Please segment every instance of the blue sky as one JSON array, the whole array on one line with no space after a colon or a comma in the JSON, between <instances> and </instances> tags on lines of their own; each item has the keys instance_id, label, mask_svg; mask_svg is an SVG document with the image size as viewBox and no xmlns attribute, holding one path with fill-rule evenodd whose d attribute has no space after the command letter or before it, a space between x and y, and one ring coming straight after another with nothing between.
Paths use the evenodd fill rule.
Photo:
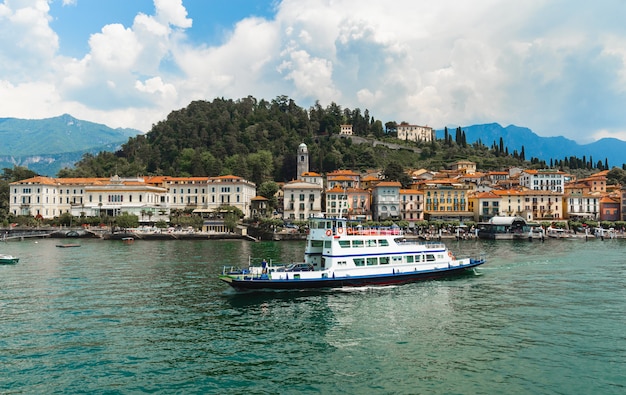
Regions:
<instances>
[{"instance_id":1,"label":"blue sky","mask_svg":"<svg viewBox=\"0 0 626 395\"><path fill-rule=\"evenodd\" d=\"M0 0L0 117L42 118L66 114L115 127L132 127L147 132L152 125L193 100L211 100L217 96L236 99L250 95L269 100L285 94L305 108L319 100L324 106L334 101L344 107L367 109L377 119L438 127L497 122L528 127L541 136L563 135L584 144L606 136L626 140L626 29L626 1L532 0L517 3L507 0L441 1L399 0L388 2L365 0Z\"/></svg>"}]
</instances>

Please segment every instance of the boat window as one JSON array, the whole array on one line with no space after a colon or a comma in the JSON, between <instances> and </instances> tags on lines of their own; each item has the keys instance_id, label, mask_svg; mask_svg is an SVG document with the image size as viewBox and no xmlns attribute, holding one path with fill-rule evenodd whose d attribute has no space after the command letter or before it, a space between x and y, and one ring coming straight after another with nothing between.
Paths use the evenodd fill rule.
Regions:
<instances>
[{"instance_id":1,"label":"boat window","mask_svg":"<svg viewBox=\"0 0 626 395\"><path fill-rule=\"evenodd\" d=\"M366 240L366 246L369 247L376 247L377 245L376 240Z\"/></svg>"},{"instance_id":2,"label":"boat window","mask_svg":"<svg viewBox=\"0 0 626 395\"><path fill-rule=\"evenodd\" d=\"M378 263L378 258L374 257L368 257L367 260L367 264L368 266L373 265L377 265Z\"/></svg>"},{"instance_id":3,"label":"boat window","mask_svg":"<svg viewBox=\"0 0 626 395\"><path fill-rule=\"evenodd\" d=\"M363 247L363 240L353 240L352 243L353 248L362 247Z\"/></svg>"},{"instance_id":4,"label":"boat window","mask_svg":"<svg viewBox=\"0 0 626 395\"><path fill-rule=\"evenodd\" d=\"M416 255L415 257L415 261L418 262L424 261L423 260L423 255Z\"/></svg>"},{"instance_id":5,"label":"boat window","mask_svg":"<svg viewBox=\"0 0 626 395\"><path fill-rule=\"evenodd\" d=\"M379 258L379 262L382 266L382 264L389 264L389 257L381 257Z\"/></svg>"},{"instance_id":6,"label":"boat window","mask_svg":"<svg viewBox=\"0 0 626 395\"><path fill-rule=\"evenodd\" d=\"M325 242L324 240L324 248L331 248L331 246L332 242L330 240L326 240Z\"/></svg>"},{"instance_id":7,"label":"boat window","mask_svg":"<svg viewBox=\"0 0 626 395\"><path fill-rule=\"evenodd\" d=\"M350 241L348 240L340 240L339 243L340 247L343 248L350 248Z\"/></svg>"},{"instance_id":8,"label":"boat window","mask_svg":"<svg viewBox=\"0 0 626 395\"><path fill-rule=\"evenodd\" d=\"M380 240L378 240L379 246L389 246L388 240L384 239Z\"/></svg>"},{"instance_id":9,"label":"boat window","mask_svg":"<svg viewBox=\"0 0 626 395\"><path fill-rule=\"evenodd\" d=\"M413 263L414 261L414 256L406 256L406 262L409 263Z\"/></svg>"},{"instance_id":10,"label":"boat window","mask_svg":"<svg viewBox=\"0 0 626 395\"><path fill-rule=\"evenodd\" d=\"M426 254L426 261L430 262L435 261L435 256L432 254Z\"/></svg>"},{"instance_id":11,"label":"boat window","mask_svg":"<svg viewBox=\"0 0 626 395\"><path fill-rule=\"evenodd\" d=\"M323 246L323 241L319 240L312 240L311 242L311 246L314 247L318 247L318 248Z\"/></svg>"},{"instance_id":12,"label":"boat window","mask_svg":"<svg viewBox=\"0 0 626 395\"><path fill-rule=\"evenodd\" d=\"M364 266L364 262L365 262L364 258L355 258L353 259L355 266Z\"/></svg>"}]
</instances>

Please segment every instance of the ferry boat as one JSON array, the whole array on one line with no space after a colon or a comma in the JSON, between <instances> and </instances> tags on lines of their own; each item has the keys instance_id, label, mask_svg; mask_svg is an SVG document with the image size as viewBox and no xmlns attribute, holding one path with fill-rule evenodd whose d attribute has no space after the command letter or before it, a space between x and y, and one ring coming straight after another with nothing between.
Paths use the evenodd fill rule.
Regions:
<instances>
[{"instance_id":1,"label":"ferry boat","mask_svg":"<svg viewBox=\"0 0 626 395\"><path fill-rule=\"evenodd\" d=\"M309 218L309 232L306 242L304 262L287 265L263 264L240 269L232 267L224 267L219 279L238 290L333 288L342 287L401 284L421 280L434 279L459 274L485 263L485 258L456 258L443 243L407 240L400 228L365 228L361 226L349 227L346 218L315 218Z\"/></svg>"}]
</instances>

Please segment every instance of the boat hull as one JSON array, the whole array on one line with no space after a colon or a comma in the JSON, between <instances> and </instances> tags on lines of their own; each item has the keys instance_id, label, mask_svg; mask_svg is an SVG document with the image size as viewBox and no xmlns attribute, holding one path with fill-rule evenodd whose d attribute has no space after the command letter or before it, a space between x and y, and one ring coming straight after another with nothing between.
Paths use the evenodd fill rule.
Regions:
<instances>
[{"instance_id":1,"label":"boat hull","mask_svg":"<svg viewBox=\"0 0 626 395\"><path fill-rule=\"evenodd\" d=\"M0 265L5 265L16 264L19 262L19 258L13 257L8 257L4 258L0 258Z\"/></svg>"},{"instance_id":2,"label":"boat hull","mask_svg":"<svg viewBox=\"0 0 626 395\"><path fill-rule=\"evenodd\" d=\"M424 271L397 273L369 276L356 276L336 278L302 279L268 279L268 278L232 276L226 275L220 276L220 280L224 281L235 289L243 291L256 290L293 290L352 287L396 285L420 281L437 279L459 275L484 263L485 259L471 259L469 264L460 266Z\"/></svg>"}]
</instances>

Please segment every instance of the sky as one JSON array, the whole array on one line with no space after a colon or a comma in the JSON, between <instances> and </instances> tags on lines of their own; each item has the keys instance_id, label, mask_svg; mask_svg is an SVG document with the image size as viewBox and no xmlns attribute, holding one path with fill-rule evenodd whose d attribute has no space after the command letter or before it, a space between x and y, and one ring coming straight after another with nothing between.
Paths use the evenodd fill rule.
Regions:
<instances>
[{"instance_id":1,"label":"sky","mask_svg":"<svg viewBox=\"0 0 626 395\"><path fill-rule=\"evenodd\" d=\"M128 127L148 132L153 124L165 119L170 112L186 107L192 100L237 99L249 96L269 100L284 94L306 109L318 102L325 107L333 101L344 108L367 110L377 119L439 128L489 123L528 127L541 136L563 136L585 144L607 136L626 140L626 4L623 0L522 0L437 0L227 0L0 0L0 117L39 119L65 114L114 127Z\"/></svg>"}]
</instances>

